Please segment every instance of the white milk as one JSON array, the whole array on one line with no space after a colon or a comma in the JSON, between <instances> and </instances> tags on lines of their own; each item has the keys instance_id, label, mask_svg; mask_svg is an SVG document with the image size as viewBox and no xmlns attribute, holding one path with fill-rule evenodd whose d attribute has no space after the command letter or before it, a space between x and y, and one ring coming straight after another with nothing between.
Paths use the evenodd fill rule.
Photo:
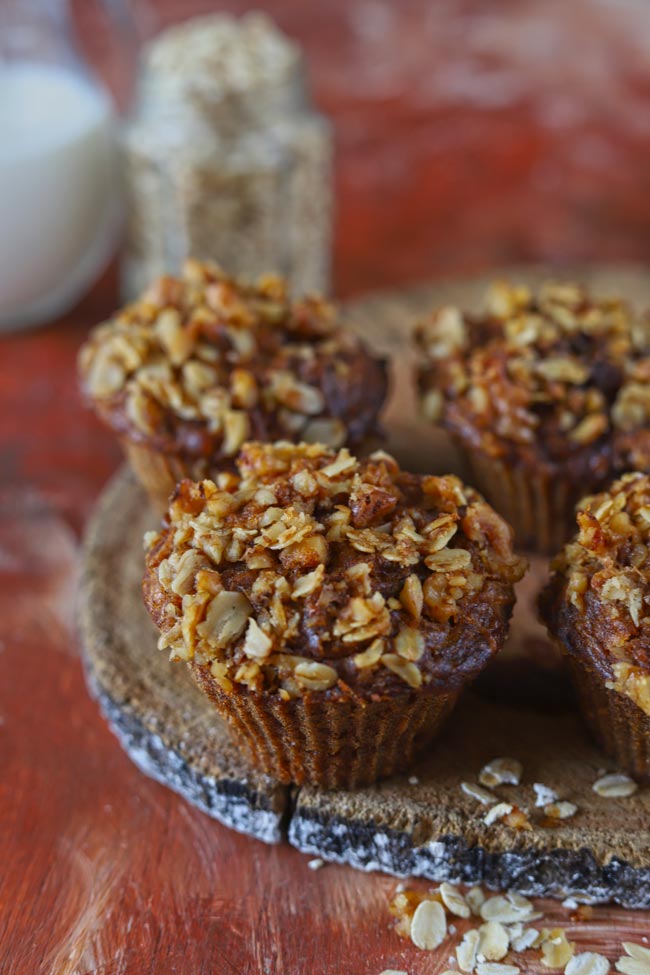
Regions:
<instances>
[{"instance_id":1,"label":"white milk","mask_svg":"<svg viewBox=\"0 0 650 975\"><path fill-rule=\"evenodd\" d=\"M103 91L72 71L55 65L0 61L0 327L40 322L65 310L83 293L108 259L115 237L119 209L116 190L116 155L111 106Z\"/></svg>"}]
</instances>

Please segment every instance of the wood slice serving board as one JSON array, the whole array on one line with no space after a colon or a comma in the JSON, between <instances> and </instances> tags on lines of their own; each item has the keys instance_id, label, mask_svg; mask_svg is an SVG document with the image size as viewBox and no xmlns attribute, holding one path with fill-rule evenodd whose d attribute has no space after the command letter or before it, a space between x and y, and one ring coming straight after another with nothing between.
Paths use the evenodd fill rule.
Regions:
<instances>
[{"instance_id":1,"label":"wood slice serving board","mask_svg":"<svg viewBox=\"0 0 650 975\"><path fill-rule=\"evenodd\" d=\"M352 793L286 789L258 773L241 758L224 725L181 665L173 665L156 648L156 632L143 606L140 589L143 563L142 535L157 524L145 498L127 470L116 475L99 502L86 537L79 615L89 685L125 750L140 768L230 827L271 843L286 840L302 851L367 870L516 889L532 895L583 896L596 901L614 900L627 907L650 907L650 788L625 799L604 799L592 792L593 781L612 764L588 741L554 655L534 617L534 596L547 570L543 560L536 560L522 583L509 642L497 663L462 701L428 755L407 775ZM407 295L366 301L354 307L354 323L381 351L401 352L386 420L389 447L405 465L433 471L458 470L457 460L447 442L416 421L404 335L415 314L439 301L459 301L472 308L484 290L485 280L418 289ZM500 786L499 797L529 811L531 830L484 824L485 808L461 790L461 782L475 782L481 765L500 754L516 757L525 767L521 786ZM532 783L543 783L578 806L578 814L551 829L536 808ZM579 273L601 291L624 289L639 301L650 301L650 284L643 275L625 271L624 276ZM529 270L517 276L528 280L545 276Z\"/></svg>"}]
</instances>

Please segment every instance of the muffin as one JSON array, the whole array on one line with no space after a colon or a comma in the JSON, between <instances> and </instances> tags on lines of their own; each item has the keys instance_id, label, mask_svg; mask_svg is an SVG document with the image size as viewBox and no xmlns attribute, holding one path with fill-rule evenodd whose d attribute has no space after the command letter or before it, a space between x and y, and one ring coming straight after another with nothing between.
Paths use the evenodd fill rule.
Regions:
<instances>
[{"instance_id":1,"label":"muffin","mask_svg":"<svg viewBox=\"0 0 650 975\"><path fill-rule=\"evenodd\" d=\"M270 274L251 284L228 276L215 265L191 260L185 264L181 278L161 277L136 301L94 330L79 354L83 390L101 419L116 433L139 480L159 509L164 510L178 481L185 477L197 480L233 468L233 458L246 439L323 442L336 448L345 444L358 450L376 442L377 418L387 392L386 363L368 353L362 342L340 323L332 306L316 295L291 302L284 280Z\"/></svg>"},{"instance_id":2,"label":"muffin","mask_svg":"<svg viewBox=\"0 0 650 975\"><path fill-rule=\"evenodd\" d=\"M172 660L188 661L194 679L230 724L235 738L262 770L280 781L350 789L406 769L420 749L427 746L454 705L463 686L475 677L504 643L514 600L513 583L521 577L525 564L513 553L511 528L473 491L455 477L422 476L403 472L389 455L379 452L359 461L345 448L335 452L324 445L247 443L237 461L238 473L196 483L184 481L178 487L162 531L147 538L146 571L143 586L145 604L161 633L159 648L169 648Z\"/></svg>"},{"instance_id":3,"label":"muffin","mask_svg":"<svg viewBox=\"0 0 650 975\"><path fill-rule=\"evenodd\" d=\"M472 317L452 307L441 308L419 326L415 335L421 357L419 376L422 408L428 418L443 425L460 448L476 486L513 526L518 545L547 554L555 553L573 531L575 503L585 494L599 490L627 469L650 467L650 343L647 318L636 317L622 299L594 299L579 284L544 284L534 296L528 288L496 283L488 293L484 313Z\"/></svg>"},{"instance_id":4,"label":"muffin","mask_svg":"<svg viewBox=\"0 0 650 975\"><path fill-rule=\"evenodd\" d=\"M650 481L649 475L635 472L623 476L607 491L585 499L577 512L578 532L552 564L553 575L540 597L540 611L550 633L566 655L585 721L602 748L637 778L650 778Z\"/></svg>"}]
</instances>

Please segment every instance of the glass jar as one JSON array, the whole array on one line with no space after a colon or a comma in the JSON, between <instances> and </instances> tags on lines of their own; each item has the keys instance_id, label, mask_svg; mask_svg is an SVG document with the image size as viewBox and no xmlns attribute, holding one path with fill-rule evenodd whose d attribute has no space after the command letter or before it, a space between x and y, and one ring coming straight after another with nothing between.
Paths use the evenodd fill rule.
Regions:
<instances>
[{"instance_id":1,"label":"glass jar","mask_svg":"<svg viewBox=\"0 0 650 975\"><path fill-rule=\"evenodd\" d=\"M264 15L250 14L238 20L221 14L197 18L162 32L145 50L137 90L136 110L124 136L128 200L128 227L122 279L125 298L133 298L158 274L177 270L185 256L216 260L229 272L252 277L271 270L286 276L296 292L329 289L332 201L331 176L331 138L329 126L310 106L301 53Z\"/></svg>"},{"instance_id":2,"label":"glass jar","mask_svg":"<svg viewBox=\"0 0 650 975\"><path fill-rule=\"evenodd\" d=\"M104 268L116 244L121 214L117 166L117 143L111 97L92 73L74 44L67 0L3 0L0 10L0 240L0 329L37 324L58 315L74 304Z\"/></svg>"}]
</instances>

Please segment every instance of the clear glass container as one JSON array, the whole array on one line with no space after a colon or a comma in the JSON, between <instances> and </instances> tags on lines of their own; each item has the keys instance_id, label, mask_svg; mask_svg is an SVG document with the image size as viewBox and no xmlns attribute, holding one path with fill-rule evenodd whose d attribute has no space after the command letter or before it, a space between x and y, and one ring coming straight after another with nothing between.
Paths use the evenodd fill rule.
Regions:
<instances>
[{"instance_id":1,"label":"clear glass container","mask_svg":"<svg viewBox=\"0 0 650 975\"><path fill-rule=\"evenodd\" d=\"M217 260L228 272L252 276L273 270L286 276L296 292L329 289L332 207L330 126L310 105L301 53L263 14L249 14L239 20L222 14L193 19L163 32L144 52L137 89L136 108L125 135L125 168L128 199L128 228L122 280L125 299L133 298L158 274L177 270L185 256Z\"/></svg>"},{"instance_id":2,"label":"clear glass container","mask_svg":"<svg viewBox=\"0 0 650 975\"><path fill-rule=\"evenodd\" d=\"M0 329L31 325L52 319L72 306L96 279L115 248L121 215L115 122L111 98L89 68L74 44L68 0L2 0L0 7L0 233Z\"/></svg>"}]
</instances>

